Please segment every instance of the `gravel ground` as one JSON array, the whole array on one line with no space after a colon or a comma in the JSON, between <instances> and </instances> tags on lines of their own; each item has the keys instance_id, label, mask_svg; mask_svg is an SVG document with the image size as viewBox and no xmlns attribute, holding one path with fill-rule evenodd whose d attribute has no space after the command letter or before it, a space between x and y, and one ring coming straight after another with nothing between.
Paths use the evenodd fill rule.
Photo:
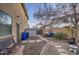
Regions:
<instances>
[{"instance_id":1,"label":"gravel ground","mask_svg":"<svg viewBox=\"0 0 79 59\"><path fill-rule=\"evenodd\" d=\"M40 53L43 48L46 44L46 42L45 41L41 41L39 42L33 42L27 43L27 45L25 47L24 51L24 55L40 55ZM46 38L49 40L60 44L64 49L68 51L68 43L64 41L60 40L55 40L50 38ZM39 38L29 38L29 40L37 40L38 39L39 41ZM57 55L59 53L55 54L55 53L52 55ZM49 51L53 51L55 50L51 50ZM52 54L52 53L51 52L51 54ZM49 54L48 53L48 55L49 55Z\"/></svg>"},{"instance_id":2,"label":"gravel ground","mask_svg":"<svg viewBox=\"0 0 79 59\"><path fill-rule=\"evenodd\" d=\"M25 45L24 55L40 55L40 53L42 49L45 45L46 44L45 41L40 41L42 42L35 42L27 43L26 47ZM33 39L33 38L32 37L32 39ZM35 39L35 38L34 37L34 39ZM37 38L36 37L36 39L37 39Z\"/></svg>"},{"instance_id":3,"label":"gravel ground","mask_svg":"<svg viewBox=\"0 0 79 59\"><path fill-rule=\"evenodd\" d=\"M54 46L50 43L50 44L45 45L42 51L41 50L41 55L59 55L59 53Z\"/></svg>"},{"instance_id":4,"label":"gravel ground","mask_svg":"<svg viewBox=\"0 0 79 59\"><path fill-rule=\"evenodd\" d=\"M67 41L62 40L58 40L50 38L47 38L50 40L57 43L63 47L61 48L63 48L67 51L69 51L69 45ZM69 52L68 53L69 55Z\"/></svg>"}]
</instances>

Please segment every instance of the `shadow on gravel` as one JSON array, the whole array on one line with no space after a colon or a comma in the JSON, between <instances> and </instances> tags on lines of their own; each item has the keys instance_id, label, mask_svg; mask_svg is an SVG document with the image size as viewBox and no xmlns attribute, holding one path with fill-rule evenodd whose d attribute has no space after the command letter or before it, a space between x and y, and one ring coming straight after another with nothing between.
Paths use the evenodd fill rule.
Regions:
<instances>
[{"instance_id":1,"label":"shadow on gravel","mask_svg":"<svg viewBox=\"0 0 79 59\"><path fill-rule=\"evenodd\" d=\"M40 53L43 47L45 46L46 42L44 41L40 41L42 42L35 42L27 43L24 49L24 53L22 54L27 55L40 55Z\"/></svg>"}]
</instances>

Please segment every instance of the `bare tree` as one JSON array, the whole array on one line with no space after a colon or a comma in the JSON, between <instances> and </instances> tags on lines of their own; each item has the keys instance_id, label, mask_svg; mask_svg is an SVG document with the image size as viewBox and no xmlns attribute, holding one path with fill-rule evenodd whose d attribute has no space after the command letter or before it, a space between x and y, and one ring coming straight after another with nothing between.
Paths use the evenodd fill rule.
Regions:
<instances>
[{"instance_id":1,"label":"bare tree","mask_svg":"<svg viewBox=\"0 0 79 59\"><path fill-rule=\"evenodd\" d=\"M45 23L49 21L46 20L50 20L51 16L52 18L50 24L48 24L49 25L51 25L53 23L59 23L60 21L66 23L70 23L71 25L70 26L73 27L75 36L74 36L76 40L76 44L78 41L78 29L79 23L78 25L79 21L79 17L78 19L79 14L78 14L76 9L78 5L77 3L61 3L63 4L59 3L57 4L51 4L53 5L49 4L42 4L44 5L43 8L38 8L38 12L37 10L34 14L34 17L38 19L39 21L40 19L40 23L41 22L45 21ZM47 26L47 24L45 24L44 23L44 27ZM72 25L73 25L74 26L72 26Z\"/></svg>"},{"instance_id":2,"label":"bare tree","mask_svg":"<svg viewBox=\"0 0 79 59\"><path fill-rule=\"evenodd\" d=\"M74 21L73 22L75 33L74 31L75 35L76 43L78 42L78 26L79 20L77 16L79 16L77 13L76 9L78 4L76 3L72 4L71 4L73 11L73 15Z\"/></svg>"},{"instance_id":3,"label":"bare tree","mask_svg":"<svg viewBox=\"0 0 79 59\"><path fill-rule=\"evenodd\" d=\"M79 23L78 25L79 21L79 17L78 19L79 15L79 14L78 14L76 9L77 9L78 4L76 3L72 3L68 4L63 4L66 6L61 6L62 8L61 10L59 6L59 10L58 13L60 13L64 16L60 17L61 16L57 17L58 21L57 22L61 21L64 22L68 23L68 22L72 24L70 25L74 30L74 36L76 40L76 44L78 41L78 29ZM60 6L62 4L57 5ZM60 19L60 20L59 21L59 19ZM73 25L73 26L72 27L72 25Z\"/></svg>"},{"instance_id":4,"label":"bare tree","mask_svg":"<svg viewBox=\"0 0 79 59\"><path fill-rule=\"evenodd\" d=\"M33 17L34 15L34 19L35 17L39 22L43 24L43 27L42 27L44 31L46 29L44 28L52 23L51 20L53 19L50 19L56 17L57 13L56 15L57 11L57 9L52 6L53 4L52 5L44 3L42 7L38 7L37 9L39 9L34 13ZM50 21L50 22L49 23L49 21Z\"/></svg>"}]
</instances>

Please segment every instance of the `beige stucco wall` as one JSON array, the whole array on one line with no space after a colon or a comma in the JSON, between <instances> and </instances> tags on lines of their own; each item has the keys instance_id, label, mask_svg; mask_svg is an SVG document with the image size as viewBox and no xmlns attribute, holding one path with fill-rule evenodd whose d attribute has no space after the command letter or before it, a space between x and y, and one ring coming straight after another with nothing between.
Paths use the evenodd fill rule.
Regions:
<instances>
[{"instance_id":1,"label":"beige stucco wall","mask_svg":"<svg viewBox=\"0 0 79 59\"><path fill-rule=\"evenodd\" d=\"M20 27L20 32L24 31L24 28L25 30L28 26L28 23L27 16L26 16L21 4L19 3L20 4L15 3L11 3L7 4L8 3L4 4L3 3L1 4L0 2L0 10L1 10L10 15L11 17L12 15L12 34L16 40L16 23L18 23Z\"/></svg>"}]
</instances>

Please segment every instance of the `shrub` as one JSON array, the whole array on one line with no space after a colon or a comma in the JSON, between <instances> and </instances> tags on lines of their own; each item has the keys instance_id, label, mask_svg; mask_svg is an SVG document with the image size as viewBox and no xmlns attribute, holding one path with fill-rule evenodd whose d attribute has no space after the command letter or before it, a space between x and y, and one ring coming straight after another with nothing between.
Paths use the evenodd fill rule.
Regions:
<instances>
[{"instance_id":1,"label":"shrub","mask_svg":"<svg viewBox=\"0 0 79 59\"><path fill-rule=\"evenodd\" d=\"M57 39L61 40L67 37L68 36L64 33L58 33L54 35L54 38Z\"/></svg>"}]
</instances>

